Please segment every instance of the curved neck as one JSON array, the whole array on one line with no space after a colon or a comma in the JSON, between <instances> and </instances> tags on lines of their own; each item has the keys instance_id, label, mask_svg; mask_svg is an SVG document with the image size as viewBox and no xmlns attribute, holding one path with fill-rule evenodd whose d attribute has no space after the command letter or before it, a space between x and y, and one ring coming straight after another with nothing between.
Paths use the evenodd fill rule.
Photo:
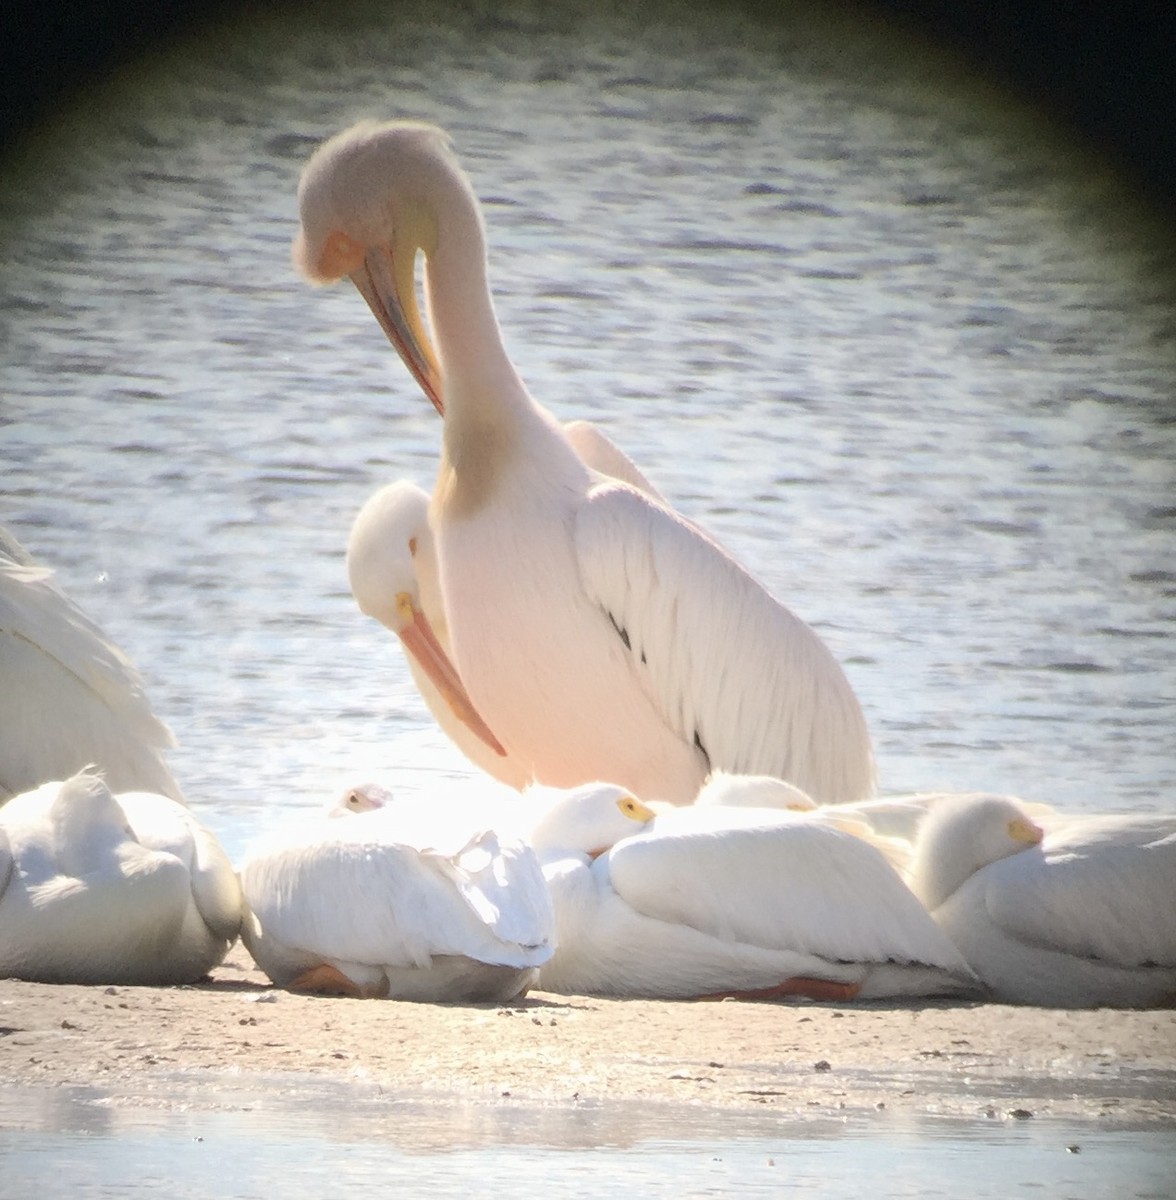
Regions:
<instances>
[{"instance_id":1,"label":"curved neck","mask_svg":"<svg viewBox=\"0 0 1176 1200\"><path fill-rule=\"evenodd\" d=\"M439 214L435 249L425 262L425 287L429 318L442 371L447 416L461 417L474 401L507 409L513 400L529 403L529 397L507 354L494 309L488 280L485 238L474 198L461 188Z\"/></svg>"},{"instance_id":2,"label":"curved neck","mask_svg":"<svg viewBox=\"0 0 1176 1200\"><path fill-rule=\"evenodd\" d=\"M928 830L917 840L910 868L910 888L930 912L936 910L976 871L977 865L957 842L950 838L935 835L939 830Z\"/></svg>"},{"instance_id":3,"label":"curved neck","mask_svg":"<svg viewBox=\"0 0 1176 1200\"><path fill-rule=\"evenodd\" d=\"M552 477L583 468L552 416L532 399L507 354L494 310L488 280L485 238L476 197L460 174L434 193L431 207L436 228L425 266L426 298L440 366L444 413L442 460L433 499L436 529L444 529L447 520L482 512L503 487L529 469Z\"/></svg>"}]
</instances>

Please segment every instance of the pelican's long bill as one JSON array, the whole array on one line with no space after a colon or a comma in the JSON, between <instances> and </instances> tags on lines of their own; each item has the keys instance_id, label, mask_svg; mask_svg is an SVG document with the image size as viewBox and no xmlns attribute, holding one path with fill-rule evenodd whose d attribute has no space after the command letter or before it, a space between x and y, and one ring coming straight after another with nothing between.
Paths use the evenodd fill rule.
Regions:
<instances>
[{"instance_id":1,"label":"pelican's long bill","mask_svg":"<svg viewBox=\"0 0 1176 1200\"><path fill-rule=\"evenodd\" d=\"M410 595L402 592L397 596L396 605L402 621L397 631L406 650L420 665L457 718L498 755L505 756L506 751L480 715L469 696L454 665L441 645L424 613L414 607Z\"/></svg>"},{"instance_id":2,"label":"pelican's long bill","mask_svg":"<svg viewBox=\"0 0 1176 1200\"><path fill-rule=\"evenodd\" d=\"M439 369L421 319L416 297L415 272L415 254L405 254L398 259L386 246L377 246L367 252L361 265L350 273L350 277L411 373L440 414L444 415Z\"/></svg>"}]
</instances>

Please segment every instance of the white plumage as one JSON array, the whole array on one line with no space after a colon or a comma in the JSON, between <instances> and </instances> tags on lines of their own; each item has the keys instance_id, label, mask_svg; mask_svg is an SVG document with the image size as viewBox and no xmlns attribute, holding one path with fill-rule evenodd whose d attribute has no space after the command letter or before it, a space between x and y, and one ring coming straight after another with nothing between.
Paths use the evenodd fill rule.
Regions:
<instances>
[{"instance_id":1,"label":"white plumage","mask_svg":"<svg viewBox=\"0 0 1176 1200\"><path fill-rule=\"evenodd\" d=\"M540 972L539 986L550 991L670 998L722 995L771 996L802 995L841 1000L905 995L972 994L979 990L966 964L875 846L807 814L743 807L680 808L656 814L617 786L598 784L576 790L554 805L537 824L531 840L540 854L556 911L557 951Z\"/></svg>"},{"instance_id":2,"label":"white plumage","mask_svg":"<svg viewBox=\"0 0 1176 1200\"><path fill-rule=\"evenodd\" d=\"M90 764L96 764L113 790L143 789L183 801L182 792L164 761L164 751L175 743L170 730L151 712L139 674L129 660L51 579L51 569L36 564L9 532L0 528L0 801L47 781L67 778Z\"/></svg>"},{"instance_id":3,"label":"white plumage","mask_svg":"<svg viewBox=\"0 0 1176 1200\"><path fill-rule=\"evenodd\" d=\"M1176 816L1053 816L1046 831L1033 822L1026 808L1014 798L977 793L947 799L933 807L917 837L912 886L979 976L1001 1001L1057 1007L1139 1007L1176 1005Z\"/></svg>"},{"instance_id":4,"label":"white plumage","mask_svg":"<svg viewBox=\"0 0 1176 1200\"><path fill-rule=\"evenodd\" d=\"M561 426L529 396L506 355L487 286L484 236L477 201L442 132L429 126L364 123L329 141L310 160L300 186L302 226L294 257L306 275L321 282L350 274L417 380L444 416L442 463L429 515L453 661L477 710L511 757L541 783L565 787L606 776L647 798L689 803L712 768L785 777L821 801L855 800L873 791L873 762L864 719L844 673L814 632L774 599L713 541L652 496L587 468ZM422 250L435 351L423 329L415 298L415 255Z\"/></svg>"},{"instance_id":5,"label":"white plumage","mask_svg":"<svg viewBox=\"0 0 1176 1200\"><path fill-rule=\"evenodd\" d=\"M241 895L234 870L214 836L197 822L189 810L168 797L146 793L113 794L100 777L83 773L15 796L0 811L0 973L41 982L105 984L175 984L195 981L221 962L238 933L241 920Z\"/></svg>"},{"instance_id":6,"label":"white plumage","mask_svg":"<svg viewBox=\"0 0 1176 1200\"><path fill-rule=\"evenodd\" d=\"M810 821L839 829L869 843L880 851L893 868L905 877L910 864L915 811L921 817L926 809L913 802L924 798L873 799L842 804L819 806L801 790L784 781L768 776L716 772L710 777L697 796L694 807L703 810L714 808L756 810L750 815L753 821L763 820L766 809L805 814ZM716 819L732 823L742 820L737 812ZM893 832L895 827L907 826L906 832Z\"/></svg>"},{"instance_id":7,"label":"white plumage","mask_svg":"<svg viewBox=\"0 0 1176 1200\"><path fill-rule=\"evenodd\" d=\"M295 990L442 1002L503 1002L524 994L535 978L535 969L551 955L552 920L550 903L538 861L529 847L488 830L461 834L443 828L444 822L413 812L407 804L348 805L353 811L337 821L325 818L251 853L239 872L247 906L242 938L259 966L277 985Z\"/></svg>"}]
</instances>

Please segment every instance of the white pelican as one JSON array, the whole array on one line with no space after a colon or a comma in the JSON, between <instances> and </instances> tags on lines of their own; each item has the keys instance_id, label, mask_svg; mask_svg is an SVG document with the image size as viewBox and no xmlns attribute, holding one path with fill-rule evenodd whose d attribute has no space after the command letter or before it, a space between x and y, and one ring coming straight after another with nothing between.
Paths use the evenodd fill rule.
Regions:
<instances>
[{"instance_id":1,"label":"white pelican","mask_svg":"<svg viewBox=\"0 0 1176 1200\"><path fill-rule=\"evenodd\" d=\"M865 721L847 678L820 639L701 531L651 496L588 468L556 420L530 397L505 352L487 284L484 232L477 200L442 131L425 125L364 123L326 142L305 167L299 189L302 222L293 257L306 276L321 283L350 275L419 383L444 417L442 460L429 515L453 661L478 712L506 751L540 783L568 787L605 776L648 798L689 804L712 768L786 777L821 802L853 800L873 792L873 761ZM415 299L415 257L422 250L434 348L425 333Z\"/></svg>"},{"instance_id":2,"label":"white pelican","mask_svg":"<svg viewBox=\"0 0 1176 1200\"><path fill-rule=\"evenodd\" d=\"M889 818L895 809L905 814L905 801L885 801L877 799L835 805L819 806L805 793L787 782L768 776L744 775L716 772L706 782L695 801L695 808L754 809L758 814L757 821L765 816L765 809L807 814L811 821L835 827L862 839L880 850L892 867L905 877L913 853L909 834L886 833L887 820L875 820L878 815Z\"/></svg>"},{"instance_id":3,"label":"white pelican","mask_svg":"<svg viewBox=\"0 0 1176 1200\"><path fill-rule=\"evenodd\" d=\"M916 840L912 887L997 999L1059 1008L1176 1006L1176 816L1093 816L1054 820L1047 833L1031 819L1025 807L1011 797L975 793L955 797L932 808Z\"/></svg>"},{"instance_id":4,"label":"white pelican","mask_svg":"<svg viewBox=\"0 0 1176 1200\"><path fill-rule=\"evenodd\" d=\"M973 993L979 989L967 965L876 848L850 834L802 814L749 808L684 807L657 814L620 788L600 783L572 791L538 820L531 839L544 865L556 915L557 949L540 971L539 987L550 991L653 998L806 996L828 1000Z\"/></svg>"},{"instance_id":5,"label":"white pelican","mask_svg":"<svg viewBox=\"0 0 1176 1200\"><path fill-rule=\"evenodd\" d=\"M872 797L865 800L821 807L801 790L786 782L771 777L738 775L715 772L703 787L695 802L696 806L777 808L810 813L813 819L834 825L865 839L881 849L893 866L905 875L909 873L917 831L929 813L939 805L957 803L962 793L938 792L912 793ZM1058 819L1057 811L1045 803L1020 801L1027 814L1036 820L1050 822Z\"/></svg>"},{"instance_id":6,"label":"white pelican","mask_svg":"<svg viewBox=\"0 0 1176 1200\"><path fill-rule=\"evenodd\" d=\"M378 784L369 781L346 788L332 807L328 807L327 817L336 817L379 809L394 801L394 796L389 790Z\"/></svg>"},{"instance_id":7,"label":"white pelican","mask_svg":"<svg viewBox=\"0 0 1176 1200\"><path fill-rule=\"evenodd\" d=\"M93 762L116 791L139 789L160 793L182 802L183 794L164 761L164 751L175 743L170 730L152 714L138 673L129 660L51 579L51 569L36 564L11 534L0 528L0 735L0 801L50 780L66 778Z\"/></svg>"},{"instance_id":8,"label":"white pelican","mask_svg":"<svg viewBox=\"0 0 1176 1200\"><path fill-rule=\"evenodd\" d=\"M0 811L0 975L54 983L105 984L180 984L198 980L222 960L238 933L241 921L241 894L233 868L215 838L180 803L159 794L125 792L115 797L100 776L82 773L13 797Z\"/></svg>"},{"instance_id":9,"label":"white pelican","mask_svg":"<svg viewBox=\"0 0 1176 1200\"><path fill-rule=\"evenodd\" d=\"M248 856L239 874L246 901L242 938L258 965L276 985L294 991L437 1002L506 1002L524 994L534 981L537 967L551 955L552 921L550 901L538 862L531 848L488 830L452 838L435 820L421 824L408 806L387 805L360 787L344 819L320 821ZM427 839L422 833L429 823L441 838Z\"/></svg>"},{"instance_id":10,"label":"white pelican","mask_svg":"<svg viewBox=\"0 0 1176 1200\"><path fill-rule=\"evenodd\" d=\"M791 783L768 775L742 775L728 772L716 771L708 779L696 797L694 804L701 807L717 806L726 807L776 808L798 812L812 812L820 807L809 795Z\"/></svg>"}]
</instances>

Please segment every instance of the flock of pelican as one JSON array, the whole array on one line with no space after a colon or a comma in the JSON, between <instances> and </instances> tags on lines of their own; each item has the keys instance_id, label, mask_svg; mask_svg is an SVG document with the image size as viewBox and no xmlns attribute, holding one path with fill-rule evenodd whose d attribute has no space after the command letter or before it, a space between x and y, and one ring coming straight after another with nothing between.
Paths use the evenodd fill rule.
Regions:
<instances>
[{"instance_id":1,"label":"flock of pelican","mask_svg":"<svg viewBox=\"0 0 1176 1200\"><path fill-rule=\"evenodd\" d=\"M464 813L439 800L427 811L368 784L351 788L322 815L251 848L237 869L190 811L163 758L172 735L150 712L136 670L7 534L0 543L0 801L0 907L0 974L48 982L153 984L193 982L218 965L238 937L274 984L294 991L449 1002L509 1002L531 989L616 996L856 999L937 995L1066 1007L1176 1005L1176 817L1076 817L987 793L877 798L867 724L846 675L816 634L665 498L603 432L587 422L560 423L531 397L506 354L490 296L481 208L444 132L424 124L363 122L322 144L302 172L294 263L315 283L350 277L442 421L438 476L431 495L405 480L380 488L355 517L345 566L358 608L397 634L423 701L458 748L512 800ZM427 319L417 303L417 259L422 256Z\"/></svg>"}]
</instances>

